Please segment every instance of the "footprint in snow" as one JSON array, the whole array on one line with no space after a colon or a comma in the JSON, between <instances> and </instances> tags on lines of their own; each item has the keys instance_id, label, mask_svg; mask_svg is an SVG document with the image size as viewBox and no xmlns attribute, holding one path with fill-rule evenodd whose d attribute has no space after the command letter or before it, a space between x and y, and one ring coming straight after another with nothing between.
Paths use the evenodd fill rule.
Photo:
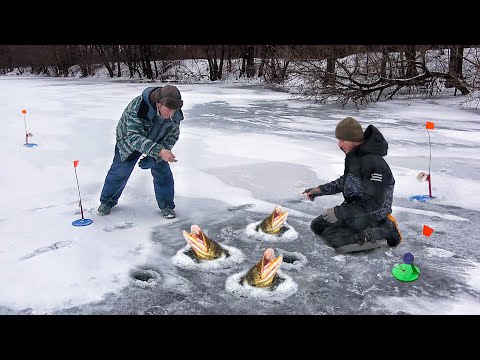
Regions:
<instances>
[{"instance_id":1,"label":"footprint in snow","mask_svg":"<svg viewBox=\"0 0 480 360\"><path fill-rule=\"evenodd\" d=\"M134 227L135 225L134 223L126 222L119 222L121 223L114 224L103 228L103 231L108 232L110 232L118 230L126 229Z\"/></svg>"}]
</instances>

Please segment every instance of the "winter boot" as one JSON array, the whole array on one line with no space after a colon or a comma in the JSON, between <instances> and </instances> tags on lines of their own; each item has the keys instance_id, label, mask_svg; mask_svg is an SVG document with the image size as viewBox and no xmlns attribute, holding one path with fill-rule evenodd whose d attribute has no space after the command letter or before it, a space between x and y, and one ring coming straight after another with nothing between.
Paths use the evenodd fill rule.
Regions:
<instances>
[{"instance_id":1,"label":"winter boot","mask_svg":"<svg viewBox=\"0 0 480 360\"><path fill-rule=\"evenodd\" d=\"M165 208L161 208L161 211L164 218L168 219L172 219L176 217L176 214L174 210L170 208L166 207Z\"/></svg>"},{"instance_id":2,"label":"winter boot","mask_svg":"<svg viewBox=\"0 0 480 360\"><path fill-rule=\"evenodd\" d=\"M387 235L385 237L387 240L389 246L397 246L402 241L402 237L398 227L398 225L395 218L390 214L388 214L386 219L384 223L380 226L383 228L387 231Z\"/></svg>"},{"instance_id":3,"label":"winter boot","mask_svg":"<svg viewBox=\"0 0 480 360\"><path fill-rule=\"evenodd\" d=\"M102 216L110 214L111 210L113 206L107 203L101 203L101 204L97 210L97 213Z\"/></svg>"},{"instance_id":4,"label":"winter boot","mask_svg":"<svg viewBox=\"0 0 480 360\"><path fill-rule=\"evenodd\" d=\"M347 244L339 247L335 248L336 253L344 254L347 253L369 250L382 247L388 247L387 240L383 238L379 237L374 237L372 232L372 228L367 228L359 231L353 235L354 243Z\"/></svg>"}]
</instances>

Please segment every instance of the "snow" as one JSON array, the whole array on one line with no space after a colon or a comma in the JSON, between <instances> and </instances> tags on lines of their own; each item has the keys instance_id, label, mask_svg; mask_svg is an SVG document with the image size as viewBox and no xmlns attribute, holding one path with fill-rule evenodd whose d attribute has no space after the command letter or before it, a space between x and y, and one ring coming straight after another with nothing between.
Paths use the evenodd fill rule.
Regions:
<instances>
[{"instance_id":1,"label":"snow","mask_svg":"<svg viewBox=\"0 0 480 360\"><path fill-rule=\"evenodd\" d=\"M150 84L95 78L84 78L0 77L2 128L0 135L0 160L3 170L0 179L0 272L0 314L115 313L150 313L160 307L163 313L302 313L306 314L351 313L480 314L480 272L477 221L480 209L480 135L480 110L460 108L461 97L447 96L432 100L408 99L377 103L360 110L291 99L288 93L268 90L260 86L222 83L178 84L184 101L180 140L172 150L179 161L171 165L174 176L178 218L170 220L163 219L156 204L150 172L136 167L118 204L109 216L96 215L100 193L113 157L116 125L127 103ZM300 194L303 190L335 179L343 173L344 154L337 147L334 131L337 122L347 116L353 116L365 127L373 123L384 135L390 145L387 160L396 179L393 212L406 239L397 248L353 255L337 255L310 233L309 222L324 210L342 202L341 194L308 201ZM280 266L279 275L283 282L272 291L241 286L240 276L259 260L267 246L297 257L302 267ZM231 252L232 257L203 266L186 258L187 245L181 233L195 223ZM281 239L252 230L279 205L288 210L289 233ZM406 251L413 251L422 271L417 283L399 283L389 272ZM429 144L425 121L435 121L435 129L430 131L432 158L432 191L435 198L426 203L411 202L409 196L428 193L428 185L415 180L419 171L428 171ZM91 226L75 227L71 222L81 217L73 160L80 160L76 168L85 218L93 219ZM425 223L435 230L429 239L422 238L421 229ZM39 146L25 147L25 126L34 136L28 140ZM151 280L143 281L132 275L140 272Z\"/></svg>"}]
</instances>

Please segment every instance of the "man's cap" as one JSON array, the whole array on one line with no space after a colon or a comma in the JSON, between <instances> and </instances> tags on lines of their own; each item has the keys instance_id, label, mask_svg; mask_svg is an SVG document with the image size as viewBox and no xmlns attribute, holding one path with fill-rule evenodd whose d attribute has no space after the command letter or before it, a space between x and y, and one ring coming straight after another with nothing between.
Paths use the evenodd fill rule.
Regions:
<instances>
[{"instance_id":1,"label":"man's cap","mask_svg":"<svg viewBox=\"0 0 480 360\"><path fill-rule=\"evenodd\" d=\"M335 130L335 137L340 140L343 140L355 142L364 142L364 134L361 125L352 117L347 117L339 122Z\"/></svg>"},{"instance_id":2,"label":"man's cap","mask_svg":"<svg viewBox=\"0 0 480 360\"><path fill-rule=\"evenodd\" d=\"M165 85L154 90L151 95L151 99L156 103L160 103L170 109L176 109L174 110L180 109L183 105L183 100L181 99L181 95L179 90L176 86L170 85Z\"/></svg>"}]
</instances>

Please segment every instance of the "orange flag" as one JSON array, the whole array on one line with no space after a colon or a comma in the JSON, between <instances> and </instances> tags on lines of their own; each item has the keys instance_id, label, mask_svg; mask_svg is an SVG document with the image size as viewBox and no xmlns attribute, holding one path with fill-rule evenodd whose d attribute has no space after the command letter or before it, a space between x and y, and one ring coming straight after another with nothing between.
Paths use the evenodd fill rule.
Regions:
<instances>
[{"instance_id":1,"label":"orange flag","mask_svg":"<svg viewBox=\"0 0 480 360\"><path fill-rule=\"evenodd\" d=\"M74 167L76 168L79 162L79 160L75 160L74 163Z\"/></svg>"},{"instance_id":2,"label":"orange flag","mask_svg":"<svg viewBox=\"0 0 480 360\"><path fill-rule=\"evenodd\" d=\"M26 110L22 110L22 114L26 114Z\"/></svg>"},{"instance_id":3,"label":"orange flag","mask_svg":"<svg viewBox=\"0 0 480 360\"><path fill-rule=\"evenodd\" d=\"M433 130L434 128L434 123L432 122L427 121L426 124L426 129Z\"/></svg>"},{"instance_id":4,"label":"orange flag","mask_svg":"<svg viewBox=\"0 0 480 360\"><path fill-rule=\"evenodd\" d=\"M427 236L428 237L432 234L434 230L431 228L425 225L423 227L423 235Z\"/></svg>"}]
</instances>

